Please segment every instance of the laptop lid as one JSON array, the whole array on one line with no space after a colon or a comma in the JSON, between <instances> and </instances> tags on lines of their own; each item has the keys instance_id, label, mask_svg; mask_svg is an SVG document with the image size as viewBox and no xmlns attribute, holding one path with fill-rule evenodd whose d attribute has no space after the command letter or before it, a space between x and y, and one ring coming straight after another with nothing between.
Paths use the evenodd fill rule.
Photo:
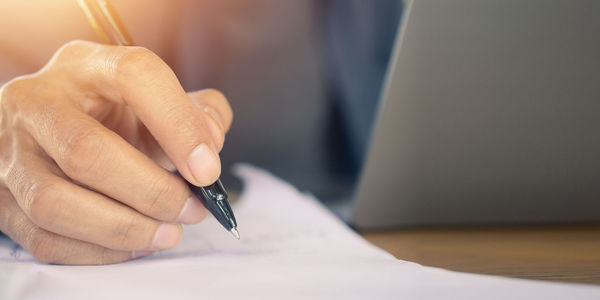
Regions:
<instances>
[{"instance_id":1,"label":"laptop lid","mask_svg":"<svg viewBox=\"0 0 600 300\"><path fill-rule=\"evenodd\" d=\"M389 70L369 151L355 198L356 204L353 223L360 228L374 228L439 224L501 223L585 221L600 220L600 17L600 1L518 0L421 0L407 2Z\"/></svg>"}]
</instances>

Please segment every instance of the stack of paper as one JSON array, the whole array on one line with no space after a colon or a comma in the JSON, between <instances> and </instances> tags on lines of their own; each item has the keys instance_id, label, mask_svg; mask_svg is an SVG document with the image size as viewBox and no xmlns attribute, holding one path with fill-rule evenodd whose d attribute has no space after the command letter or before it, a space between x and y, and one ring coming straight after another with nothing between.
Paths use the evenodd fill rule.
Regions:
<instances>
[{"instance_id":1,"label":"stack of paper","mask_svg":"<svg viewBox=\"0 0 600 300\"><path fill-rule=\"evenodd\" d=\"M301 299L553 299L600 299L600 288L592 286L560 284L459 273L421 266L417 264L398 260L389 254L371 245L340 222L310 196L298 192L295 188L265 172L248 166L237 166L237 172L245 182L244 192L239 203L234 206L242 238L237 242L212 217L199 225L185 227L182 241L175 249L126 263L104 266L66 266L46 265L38 263L7 239L0 241L0 299Z\"/></svg>"}]
</instances>

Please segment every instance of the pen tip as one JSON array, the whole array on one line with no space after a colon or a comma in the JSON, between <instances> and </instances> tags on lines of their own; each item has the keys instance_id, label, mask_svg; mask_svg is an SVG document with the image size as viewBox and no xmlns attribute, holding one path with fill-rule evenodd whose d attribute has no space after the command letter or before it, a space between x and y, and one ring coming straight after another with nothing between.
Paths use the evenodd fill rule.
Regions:
<instances>
[{"instance_id":1,"label":"pen tip","mask_svg":"<svg viewBox=\"0 0 600 300\"><path fill-rule=\"evenodd\" d=\"M237 228L232 228L230 231L234 237L238 240L240 239L240 236L238 231Z\"/></svg>"}]
</instances>

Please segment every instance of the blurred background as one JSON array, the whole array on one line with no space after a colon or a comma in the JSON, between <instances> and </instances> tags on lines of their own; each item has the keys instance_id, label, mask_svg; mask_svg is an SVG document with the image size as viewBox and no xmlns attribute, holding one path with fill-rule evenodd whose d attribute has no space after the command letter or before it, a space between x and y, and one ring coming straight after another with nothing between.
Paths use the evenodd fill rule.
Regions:
<instances>
[{"instance_id":1,"label":"blurred background","mask_svg":"<svg viewBox=\"0 0 600 300\"><path fill-rule=\"evenodd\" d=\"M236 185L228 171L234 162L248 162L269 170L300 188L326 200L345 198L350 195L368 143L370 129L402 9L401 0L362 1L358 0L228 0L112 0L136 44L152 49L171 66L187 91L208 88L220 89L229 98L234 111L234 122L221 155L223 163L225 185ZM98 41L75 0L3 0L0 4L0 83L17 76L34 72L41 68L62 44L75 39Z\"/></svg>"}]
</instances>

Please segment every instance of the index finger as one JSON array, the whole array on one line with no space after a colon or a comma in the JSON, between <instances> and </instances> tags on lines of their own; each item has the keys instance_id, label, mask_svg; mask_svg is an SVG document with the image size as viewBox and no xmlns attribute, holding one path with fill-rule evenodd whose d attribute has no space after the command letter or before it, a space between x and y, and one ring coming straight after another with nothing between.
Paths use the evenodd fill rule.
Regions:
<instances>
[{"instance_id":1,"label":"index finger","mask_svg":"<svg viewBox=\"0 0 600 300\"><path fill-rule=\"evenodd\" d=\"M87 42L78 42L65 47L61 52L69 52L70 59L79 59L79 64L67 63L73 81L84 87L90 87L105 99L130 106L142 122L148 129L181 174L191 183L198 186L206 186L216 181L220 174L220 160L217 154L222 145L224 137L222 137L212 129L207 116L203 110L195 106L185 92L171 68L154 53L144 48L101 45Z\"/></svg>"}]
</instances>

